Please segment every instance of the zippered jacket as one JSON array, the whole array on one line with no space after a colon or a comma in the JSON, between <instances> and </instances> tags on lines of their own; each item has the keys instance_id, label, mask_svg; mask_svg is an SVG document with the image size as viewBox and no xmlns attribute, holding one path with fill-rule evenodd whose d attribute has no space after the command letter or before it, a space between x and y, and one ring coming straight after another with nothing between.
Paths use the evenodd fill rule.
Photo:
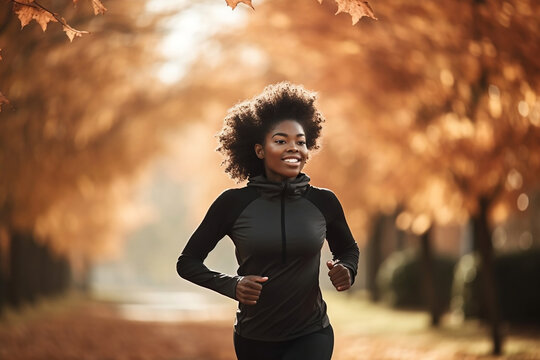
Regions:
<instances>
[{"instance_id":1,"label":"zippered jacket","mask_svg":"<svg viewBox=\"0 0 540 360\"><path fill-rule=\"evenodd\" d=\"M180 276L196 284L211 289L236 300L236 285L243 276L252 275L265 276L269 279L262 284L261 294L256 305L246 305L239 303L234 329L240 336L254 340L277 341L292 339L328 326L329 320L326 311L326 304L322 298L319 283L320 251L326 238L334 259L349 269L353 282L357 272L359 250L347 224L341 204L333 192L327 189L315 187L309 184L310 178L302 172L296 178L279 183L270 181L263 175L251 177L246 187L224 190L212 204L200 225L191 236L177 262L177 271ZM229 236L235 244L235 252L239 268L235 277L208 269L203 262L208 254L225 235Z\"/></svg>"}]
</instances>

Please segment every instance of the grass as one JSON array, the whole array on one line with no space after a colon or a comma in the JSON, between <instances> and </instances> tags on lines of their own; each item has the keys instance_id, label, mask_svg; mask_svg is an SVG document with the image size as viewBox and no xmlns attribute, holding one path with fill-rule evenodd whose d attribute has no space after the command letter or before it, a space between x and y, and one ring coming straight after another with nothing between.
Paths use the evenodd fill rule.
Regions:
<instances>
[{"instance_id":1,"label":"grass","mask_svg":"<svg viewBox=\"0 0 540 360\"><path fill-rule=\"evenodd\" d=\"M512 328L505 324L502 329L504 338L504 356L496 357L490 355L492 347L488 328L481 322L472 320L462 321L447 314L442 318L441 325L436 328L430 326L430 318L427 312L418 310L398 311L383 305L371 303L363 293L342 294L331 292L324 294L329 308L328 312L336 332L336 344L347 350L335 349L340 359L361 359L358 353L375 352L368 359L416 359L515 359L540 360L540 328Z\"/></svg>"}]
</instances>

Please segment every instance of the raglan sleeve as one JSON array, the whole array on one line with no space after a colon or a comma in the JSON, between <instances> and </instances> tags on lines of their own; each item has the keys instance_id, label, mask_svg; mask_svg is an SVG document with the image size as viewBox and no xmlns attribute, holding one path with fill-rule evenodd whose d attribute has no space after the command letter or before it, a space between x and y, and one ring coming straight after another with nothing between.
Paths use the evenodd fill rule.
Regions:
<instances>
[{"instance_id":1,"label":"raglan sleeve","mask_svg":"<svg viewBox=\"0 0 540 360\"><path fill-rule=\"evenodd\" d=\"M354 238L346 221L345 215L341 204L336 196L332 191L328 191L328 207L330 211L327 222L327 230L326 237L333 256L333 260L337 261L349 269L351 274L351 282L353 284L357 273L359 256L359 248Z\"/></svg>"},{"instance_id":2,"label":"raglan sleeve","mask_svg":"<svg viewBox=\"0 0 540 360\"><path fill-rule=\"evenodd\" d=\"M213 202L199 226L191 236L179 257L177 263L177 273L183 278L189 281L212 290L236 300L236 286L241 277L228 275L212 270L207 267L203 263L209 252L213 250L218 242L229 232L230 224L227 215L231 206L231 201L234 201L233 190L230 189L225 191Z\"/></svg>"}]
</instances>

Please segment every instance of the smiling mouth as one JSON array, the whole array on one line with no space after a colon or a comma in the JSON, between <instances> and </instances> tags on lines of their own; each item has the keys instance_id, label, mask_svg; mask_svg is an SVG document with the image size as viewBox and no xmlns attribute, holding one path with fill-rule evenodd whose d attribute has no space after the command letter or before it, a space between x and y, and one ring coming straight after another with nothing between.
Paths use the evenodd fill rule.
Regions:
<instances>
[{"instance_id":1,"label":"smiling mouth","mask_svg":"<svg viewBox=\"0 0 540 360\"><path fill-rule=\"evenodd\" d=\"M296 164L300 163L300 159L294 158L286 158L288 159L283 159L283 161L291 164Z\"/></svg>"}]
</instances>

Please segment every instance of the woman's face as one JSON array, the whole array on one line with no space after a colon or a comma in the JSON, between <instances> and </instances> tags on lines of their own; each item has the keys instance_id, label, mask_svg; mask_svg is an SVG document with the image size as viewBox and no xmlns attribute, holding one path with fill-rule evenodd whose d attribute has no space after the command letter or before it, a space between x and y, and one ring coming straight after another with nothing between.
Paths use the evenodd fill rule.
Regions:
<instances>
[{"instance_id":1,"label":"woman's face","mask_svg":"<svg viewBox=\"0 0 540 360\"><path fill-rule=\"evenodd\" d=\"M265 135L264 144L256 144L255 149L256 155L264 161L266 176L270 181L280 182L286 179L293 179L300 173L303 168L308 157L308 152L305 135L303 128L296 120L285 120L278 123Z\"/></svg>"}]
</instances>

